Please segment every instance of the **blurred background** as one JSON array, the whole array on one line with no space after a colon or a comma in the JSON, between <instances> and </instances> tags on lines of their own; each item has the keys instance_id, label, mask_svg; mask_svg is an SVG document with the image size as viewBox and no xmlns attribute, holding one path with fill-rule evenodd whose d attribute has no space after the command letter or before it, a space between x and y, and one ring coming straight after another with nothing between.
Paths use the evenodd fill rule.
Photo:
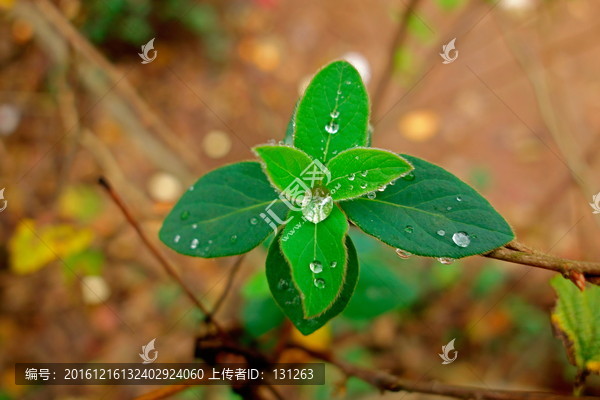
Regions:
<instances>
[{"instance_id":1,"label":"blurred background","mask_svg":"<svg viewBox=\"0 0 600 400\"><path fill-rule=\"evenodd\" d=\"M210 169L252 157L251 146L282 138L296 101L313 73L330 61L344 57L359 67L372 98L373 146L411 154L439 164L479 190L512 225L521 242L559 256L592 261L600 259L600 221L588 204L600 187L600 99L599 2L588 0L374 0L229 0L148 0L0 0L0 184L7 207L0 214L0 399L125 399L151 391L153 387L39 387L14 385L14 362L139 362L140 347L155 337L161 362L191 362L203 318L147 251L121 214L95 181L104 175L133 210L142 227L174 264L204 302L214 305L223 290L235 259L192 259L177 255L156 240L161 222L186 187ZM548 283L552 273L475 256L446 265L422 257L399 258L392 249L353 231L361 262L360 284L346 312L306 339L292 331L269 294L264 275L265 247L256 248L244 260L218 318L226 326L240 330L243 340L270 353L284 334L314 349L332 349L343 359L406 377L485 387L569 392L575 369L569 365L562 343L552 335L549 314L556 296ZM384 394L355 379L346 380L331 366L325 387L281 388L288 399L371 398L429 399L435 397L415 394ZM172 396L177 399L236 399L227 387L197 387ZM456 337L457 362L441 366L440 347ZM442 45L455 38L457 59L443 65ZM142 46L152 39L157 58L142 65ZM600 379L591 377L587 394L600 395ZM302 359L298 354L282 354L282 359Z\"/></svg>"}]
</instances>

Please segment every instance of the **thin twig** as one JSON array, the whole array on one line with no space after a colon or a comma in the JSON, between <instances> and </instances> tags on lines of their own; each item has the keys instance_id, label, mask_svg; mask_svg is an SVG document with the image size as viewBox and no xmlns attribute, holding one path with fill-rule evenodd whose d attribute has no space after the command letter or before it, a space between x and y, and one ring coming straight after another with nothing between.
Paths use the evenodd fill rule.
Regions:
<instances>
[{"instance_id":1,"label":"thin twig","mask_svg":"<svg viewBox=\"0 0 600 400\"><path fill-rule=\"evenodd\" d=\"M211 313L205 305L201 303L199 299L194 294L191 288L185 283L176 270L152 242L148 238L121 198L104 177L100 177L98 181L121 211L126 219L136 232L146 247L163 267L168 274L177 282L197 308L204 313L218 332L221 337L228 337L227 333L220 325L210 318Z\"/></svg>"},{"instance_id":2,"label":"thin twig","mask_svg":"<svg viewBox=\"0 0 600 400\"><path fill-rule=\"evenodd\" d=\"M408 30L408 25L410 18L418 4L419 0L410 0L399 21L388 51L387 56L388 56L385 67L373 96L372 97L372 115L377 117L381 105L389 88L391 79L394 71L394 63L396 51L399 47L403 45L406 39Z\"/></svg>"},{"instance_id":3,"label":"thin twig","mask_svg":"<svg viewBox=\"0 0 600 400\"><path fill-rule=\"evenodd\" d=\"M240 267L245 257L245 254L241 254L236 260L232 267L227 280L226 285L221 295L216 302L214 306L210 315L210 318L213 318L214 316L220 308L224 301L227 295L231 289L235 276L239 270ZM207 318L209 317L207 314Z\"/></svg>"},{"instance_id":4,"label":"thin twig","mask_svg":"<svg viewBox=\"0 0 600 400\"><path fill-rule=\"evenodd\" d=\"M587 278L596 278L600 277L600 263L566 259L551 255L546 254L530 249L526 246L518 242L514 241L504 246L483 255L486 257L539 268L559 272L567 277L578 272Z\"/></svg>"},{"instance_id":5,"label":"thin twig","mask_svg":"<svg viewBox=\"0 0 600 400\"><path fill-rule=\"evenodd\" d=\"M374 370L361 367L339 360L327 353L316 351L297 345L291 346L302 350L314 358L319 359L335 366L343 372L347 377L355 377L383 391L399 392L403 391L437 395L461 399L496 400L592 400L594 397L579 397L549 393L503 390L499 390L446 384L433 381L413 381L401 378L384 371Z\"/></svg>"},{"instance_id":6,"label":"thin twig","mask_svg":"<svg viewBox=\"0 0 600 400\"><path fill-rule=\"evenodd\" d=\"M31 3L42 18L65 40L76 53L96 66L100 69L120 96L134 112L140 123L147 131L154 132L160 139L178 154L178 158L163 150L163 156L168 154L174 171L177 171L181 178L188 180L193 177L188 168L191 164L195 167L201 166L201 161L191 149L179 140L170 128L148 104L142 98L127 79L122 79L123 73L117 68L84 37L77 30L60 12L50 0L36 0L30 3L26 2L19 2L17 6L19 12L31 12L30 7Z\"/></svg>"}]
</instances>

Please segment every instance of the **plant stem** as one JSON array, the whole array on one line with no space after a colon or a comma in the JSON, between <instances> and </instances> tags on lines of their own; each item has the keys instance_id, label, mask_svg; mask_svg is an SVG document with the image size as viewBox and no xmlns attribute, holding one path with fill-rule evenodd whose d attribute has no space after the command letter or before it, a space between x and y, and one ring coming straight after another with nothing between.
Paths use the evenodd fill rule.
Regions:
<instances>
[{"instance_id":1,"label":"plant stem","mask_svg":"<svg viewBox=\"0 0 600 400\"><path fill-rule=\"evenodd\" d=\"M381 78L375 90L372 100L372 115L378 117L379 108L384 100L394 71L394 66L396 50L403 45L406 39L408 30L408 23L412 14L419 2L419 0L410 0L405 9L401 17L391 43L390 44L387 54L388 57L386 63L385 68L381 75ZM374 121L378 119L373 118Z\"/></svg>"},{"instance_id":2,"label":"plant stem","mask_svg":"<svg viewBox=\"0 0 600 400\"><path fill-rule=\"evenodd\" d=\"M566 259L555 256L542 253L531 249L517 241L513 241L506 245L483 255L483 256L504 261L531 266L561 273L566 277L570 277L574 274L580 273L588 280L595 283L600 279L600 263Z\"/></svg>"},{"instance_id":3,"label":"plant stem","mask_svg":"<svg viewBox=\"0 0 600 400\"><path fill-rule=\"evenodd\" d=\"M126 219L136 232L143 243L161 265L167 273L170 276L176 281L196 307L204 313L207 321L210 321L222 338L227 338L228 334L217 322L212 319L212 314L205 305L201 303L199 299L194 294L191 288L186 284L177 271L158 249L153 242L151 242L141 228L139 224L121 198L105 178L100 177L98 181L100 185L104 188L113 201L121 211Z\"/></svg>"},{"instance_id":4,"label":"plant stem","mask_svg":"<svg viewBox=\"0 0 600 400\"><path fill-rule=\"evenodd\" d=\"M314 358L319 359L335 366L339 369L348 377L355 377L383 391L398 392L402 391L437 395L460 399L497 400L590 400L594 397L579 397L549 393L503 390L490 389L446 384L433 381L413 381L401 378L384 371L375 370L363 368L337 359L329 354L308 349L301 346L293 345L293 347L302 350Z\"/></svg>"}]
</instances>

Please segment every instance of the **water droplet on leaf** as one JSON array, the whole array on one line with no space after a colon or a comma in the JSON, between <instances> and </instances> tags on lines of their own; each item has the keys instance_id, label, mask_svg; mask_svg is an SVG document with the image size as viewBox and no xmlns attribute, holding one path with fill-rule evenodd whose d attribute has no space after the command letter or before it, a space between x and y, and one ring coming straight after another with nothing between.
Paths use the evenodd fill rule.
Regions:
<instances>
[{"instance_id":1,"label":"water droplet on leaf","mask_svg":"<svg viewBox=\"0 0 600 400\"><path fill-rule=\"evenodd\" d=\"M317 260L315 260L309 264L309 266L312 272L315 273L320 273L323 271L323 267L321 263Z\"/></svg>"},{"instance_id":2,"label":"water droplet on leaf","mask_svg":"<svg viewBox=\"0 0 600 400\"><path fill-rule=\"evenodd\" d=\"M337 133L339 129L339 125L335 123L332 122L325 126L326 133L327 131L329 134L333 134Z\"/></svg>"},{"instance_id":3,"label":"water droplet on leaf","mask_svg":"<svg viewBox=\"0 0 600 400\"><path fill-rule=\"evenodd\" d=\"M445 231L443 230L438 230L437 233L439 236L445 236Z\"/></svg>"},{"instance_id":4,"label":"water droplet on leaf","mask_svg":"<svg viewBox=\"0 0 600 400\"><path fill-rule=\"evenodd\" d=\"M408 259L412 254L404 250L397 248L395 251L398 256L403 259Z\"/></svg>"},{"instance_id":5,"label":"water droplet on leaf","mask_svg":"<svg viewBox=\"0 0 600 400\"><path fill-rule=\"evenodd\" d=\"M464 247L463 248L467 247L470 243L470 238L468 234L464 232L457 232L453 234L452 239L454 243L460 247Z\"/></svg>"},{"instance_id":6,"label":"water droplet on leaf","mask_svg":"<svg viewBox=\"0 0 600 400\"><path fill-rule=\"evenodd\" d=\"M283 279L280 279L277 286L279 290L283 290L288 288L289 285L287 281Z\"/></svg>"},{"instance_id":7,"label":"water droplet on leaf","mask_svg":"<svg viewBox=\"0 0 600 400\"><path fill-rule=\"evenodd\" d=\"M255 225L258 223L258 219L255 217L254 217L250 219L250 224Z\"/></svg>"},{"instance_id":8,"label":"water droplet on leaf","mask_svg":"<svg viewBox=\"0 0 600 400\"><path fill-rule=\"evenodd\" d=\"M178 243L180 241L181 237L180 235L176 235L174 238L174 243Z\"/></svg>"},{"instance_id":9,"label":"water droplet on leaf","mask_svg":"<svg viewBox=\"0 0 600 400\"><path fill-rule=\"evenodd\" d=\"M197 248L199 243L198 239L194 238L191 243L190 247L192 248L190 249L195 249Z\"/></svg>"},{"instance_id":10,"label":"water droplet on leaf","mask_svg":"<svg viewBox=\"0 0 600 400\"><path fill-rule=\"evenodd\" d=\"M332 261L334 262L331 262L330 266L331 268L335 268L337 266L337 262L336 261Z\"/></svg>"},{"instance_id":11,"label":"water droplet on leaf","mask_svg":"<svg viewBox=\"0 0 600 400\"><path fill-rule=\"evenodd\" d=\"M316 278L315 280L314 278L314 284L317 288L321 289L325 287L325 282L324 280L320 278Z\"/></svg>"},{"instance_id":12,"label":"water droplet on leaf","mask_svg":"<svg viewBox=\"0 0 600 400\"><path fill-rule=\"evenodd\" d=\"M371 199L372 200L376 198L376 193L374 192L369 192L367 195L368 199Z\"/></svg>"},{"instance_id":13,"label":"water droplet on leaf","mask_svg":"<svg viewBox=\"0 0 600 400\"><path fill-rule=\"evenodd\" d=\"M409 233L413 233L414 229L412 226L408 225L404 228L405 233L406 232Z\"/></svg>"},{"instance_id":14,"label":"water droplet on leaf","mask_svg":"<svg viewBox=\"0 0 600 400\"><path fill-rule=\"evenodd\" d=\"M407 181L413 181L415 178L415 176L413 172L409 172L409 173L403 176L402 175L402 179L406 180Z\"/></svg>"},{"instance_id":15,"label":"water droplet on leaf","mask_svg":"<svg viewBox=\"0 0 600 400\"><path fill-rule=\"evenodd\" d=\"M355 175L356 174L352 173L348 176L348 180L353 181L355 179Z\"/></svg>"},{"instance_id":16,"label":"water droplet on leaf","mask_svg":"<svg viewBox=\"0 0 600 400\"><path fill-rule=\"evenodd\" d=\"M335 110L330 113L331 118L335 118L334 119L338 118L340 114L339 111Z\"/></svg>"},{"instance_id":17,"label":"water droplet on leaf","mask_svg":"<svg viewBox=\"0 0 600 400\"><path fill-rule=\"evenodd\" d=\"M316 224L329 216L333 208L333 200L328 190L317 186L312 192L305 196L302 205L302 211L303 215L307 220Z\"/></svg>"},{"instance_id":18,"label":"water droplet on leaf","mask_svg":"<svg viewBox=\"0 0 600 400\"><path fill-rule=\"evenodd\" d=\"M455 260L456 259L445 257L439 257L441 258L437 258L438 262L442 263L440 264L448 265L452 264Z\"/></svg>"}]
</instances>

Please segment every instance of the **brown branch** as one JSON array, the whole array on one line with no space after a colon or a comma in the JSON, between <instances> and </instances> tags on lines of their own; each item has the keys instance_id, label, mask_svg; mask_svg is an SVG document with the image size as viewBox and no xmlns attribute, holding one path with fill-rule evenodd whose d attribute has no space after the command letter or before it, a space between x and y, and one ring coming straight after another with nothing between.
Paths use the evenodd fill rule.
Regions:
<instances>
[{"instance_id":1,"label":"brown branch","mask_svg":"<svg viewBox=\"0 0 600 400\"><path fill-rule=\"evenodd\" d=\"M574 275L580 274L589 281L596 283L600 277L600 263L596 262L581 261L566 259L555 256L542 253L531 249L517 241L513 241L506 245L491 251L491 252L484 254L485 257L549 270L561 273L566 277L570 278Z\"/></svg>"},{"instance_id":2,"label":"brown branch","mask_svg":"<svg viewBox=\"0 0 600 400\"><path fill-rule=\"evenodd\" d=\"M104 188L113 201L121 211L126 219L136 232L143 243L161 265L168 274L177 282L197 308L203 312L215 328L221 337L226 338L229 334L217 323L211 319L211 313L205 305L201 303L192 290L183 280L175 268L164 256L158 249L153 242L150 241L119 195L116 192L105 178L100 177L98 181L100 185Z\"/></svg>"},{"instance_id":3,"label":"brown branch","mask_svg":"<svg viewBox=\"0 0 600 400\"><path fill-rule=\"evenodd\" d=\"M36 0L29 2L19 2L15 7L15 14L27 16L34 12L46 22L75 52L100 70L114 89L124 101L133 111L141 126L149 132L154 132L160 141L176 152L177 157L165 149L161 149L161 156L169 160L169 167L174 173L184 180L191 180L193 176L188 169L189 165L198 166L202 164L196 153L178 139L178 137L138 93L134 87L127 79L123 79L123 72L117 68L83 36L77 30L64 16L50 0Z\"/></svg>"},{"instance_id":4,"label":"brown branch","mask_svg":"<svg viewBox=\"0 0 600 400\"><path fill-rule=\"evenodd\" d=\"M378 112L388 90L394 69L394 64L396 49L403 45L406 39L408 30L408 23L410 18L418 4L419 0L410 0L398 23L397 28L387 53L388 56L384 71L382 73L381 78L372 97L372 116L378 116Z\"/></svg>"},{"instance_id":5,"label":"brown branch","mask_svg":"<svg viewBox=\"0 0 600 400\"><path fill-rule=\"evenodd\" d=\"M592 400L594 397L579 397L539 392L500 390L446 384L433 381L413 381L401 378L387 372L363 368L337 359L330 354L312 350L296 345L291 345L295 348L302 350L313 357L331 364L337 367L348 377L355 377L382 391L398 392L403 391L437 395L461 399L496 400Z\"/></svg>"}]
</instances>

